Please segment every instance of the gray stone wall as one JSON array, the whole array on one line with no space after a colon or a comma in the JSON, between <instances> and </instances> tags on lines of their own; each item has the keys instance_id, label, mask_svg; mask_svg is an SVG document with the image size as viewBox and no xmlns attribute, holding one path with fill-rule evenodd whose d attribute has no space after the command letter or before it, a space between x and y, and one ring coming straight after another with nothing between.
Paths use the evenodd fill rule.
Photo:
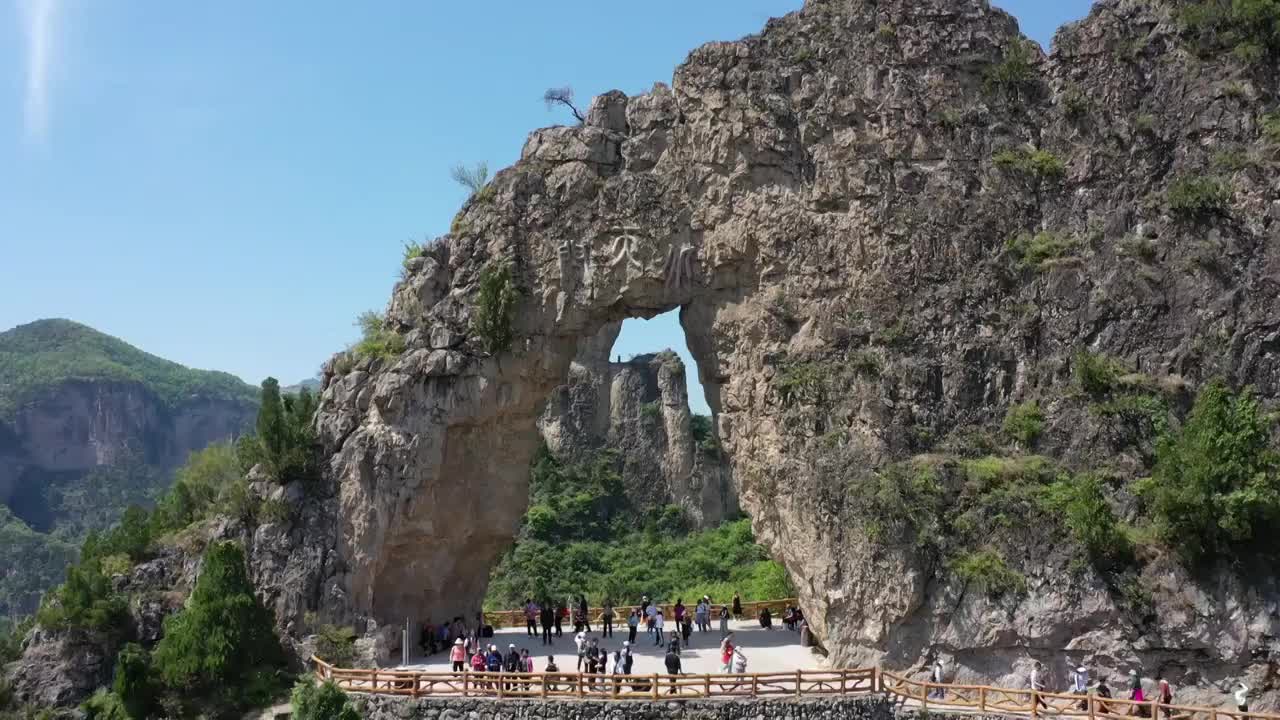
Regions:
<instances>
[{"instance_id":1,"label":"gray stone wall","mask_svg":"<svg viewBox=\"0 0 1280 720\"><path fill-rule=\"evenodd\" d=\"M366 720L653 720L657 718L673 718L681 720L891 720L896 714L893 705L883 697L839 697L812 699L700 700L644 702L640 701L563 701L460 699L414 699L383 696L353 696L362 718Z\"/></svg>"}]
</instances>

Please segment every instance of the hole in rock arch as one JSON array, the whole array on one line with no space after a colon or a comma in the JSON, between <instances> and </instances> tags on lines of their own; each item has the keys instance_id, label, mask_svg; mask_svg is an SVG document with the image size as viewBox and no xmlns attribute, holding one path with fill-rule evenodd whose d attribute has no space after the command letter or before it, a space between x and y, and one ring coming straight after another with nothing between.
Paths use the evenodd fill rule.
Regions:
<instances>
[{"instance_id":1,"label":"hole in rock arch","mask_svg":"<svg viewBox=\"0 0 1280 720\"><path fill-rule=\"evenodd\" d=\"M515 543L492 571L485 606L490 610L517 608L527 598L564 604L585 594L593 607L608 598L618 605L638 604L642 595L672 603L681 598L690 606L703 594L727 605L736 591L746 600L783 598L794 594L784 568L755 543L748 520L740 509L731 464L718 439L709 402L680 320L679 308L648 319L632 318L606 325L593 341L582 341L565 383L552 394L538 424L545 445L531 465L529 507Z\"/></svg>"}]
</instances>

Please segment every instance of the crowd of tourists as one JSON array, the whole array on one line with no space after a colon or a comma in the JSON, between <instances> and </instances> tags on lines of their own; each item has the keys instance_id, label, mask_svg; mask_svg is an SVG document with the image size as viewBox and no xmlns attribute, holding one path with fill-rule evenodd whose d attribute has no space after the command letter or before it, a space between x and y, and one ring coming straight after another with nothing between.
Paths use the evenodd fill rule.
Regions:
<instances>
[{"instance_id":1,"label":"crowd of tourists","mask_svg":"<svg viewBox=\"0 0 1280 720\"><path fill-rule=\"evenodd\" d=\"M1125 708L1113 707L1116 703L1107 703L1116 697L1104 674L1099 674L1095 682L1091 682L1089 669L1081 664L1069 672L1066 682L1069 694L1083 696L1077 704L1077 709L1084 711L1089 709L1088 695L1094 696L1094 712L1102 714L1126 714L1137 717L1150 717L1150 706L1132 704ZM1172 718L1174 694L1171 683L1159 672L1154 679L1154 694L1148 694L1143 678L1137 669L1130 669L1124 684L1128 700L1134 703L1147 703L1154 700L1159 702L1161 715L1166 718ZM1050 709L1040 693L1052 693L1049 678L1042 661L1033 661L1028 680L1028 689L1034 691L1031 695L1037 708ZM930 673L930 682L939 685L929 691L929 697L945 702L947 676L944 664L940 658L935 658ZM1250 688L1242 682L1233 687L1233 697L1240 713L1249 713L1248 698Z\"/></svg>"},{"instance_id":2,"label":"crowd of tourists","mask_svg":"<svg viewBox=\"0 0 1280 720\"><path fill-rule=\"evenodd\" d=\"M730 619L744 619L741 597L735 593L731 604L717 606L705 595L690 608L679 597L671 608L670 619L663 607L643 595L638 606L627 609L625 618L607 598L599 612L598 635L593 635L592 619L585 596L579 596L569 603L538 602L527 598L522 610L528 638L539 638L542 646L552 646L564 636L566 624L572 623L572 640L577 657L573 671L590 675L631 676L634 664L633 651L640 641L665 651L664 664L669 675L683 675L681 651L694 646L696 637L707 633L718 635L720 668L723 674L745 674L748 660L729 628ZM564 673L550 654L540 670L535 670L536 662L529 650L510 643L505 654L496 644L484 642L493 635L491 627L485 625L481 613L471 625L458 616L445 624L435 625L428 618L422 629L421 648L427 656L448 648L452 671L499 672L510 673ZM788 606L782 619L787 629L800 630L804 621L799 609ZM772 616L766 607L758 615L761 627L772 629ZM606 642L625 630L626 638L612 650ZM628 685L642 690L643 680L627 681Z\"/></svg>"}]
</instances>

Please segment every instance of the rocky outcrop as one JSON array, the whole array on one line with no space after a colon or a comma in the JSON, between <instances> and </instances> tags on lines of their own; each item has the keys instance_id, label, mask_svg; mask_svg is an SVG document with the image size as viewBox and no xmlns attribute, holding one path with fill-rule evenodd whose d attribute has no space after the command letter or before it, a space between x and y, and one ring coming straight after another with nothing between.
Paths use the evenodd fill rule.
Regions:
<instances>
[{"instance_id":1,"label":"rocky outcrop","mask_svg":"<svg viewBox=\"0 0 1280 720\"><path fill-rule=\"evenodd\" d=\"M218 516L194 524L156 544L156 556L112 578L113 589L128 601L129 622L123 632L112 634L74 630L57 632L36 628L25 638L22 658L3 671L17 701L39 707L68 707L84 701L99 687L110 684L116 655L125 637L151 650L163 635L163 619L183 609L199 575L204 551L212 542L235 541L244 546L247 562L259 600L272 612L278 631L297 671L301 671L314 650L311 634L325 623L347 624L352 621L345 598L330 580L340 575L336 553L337 523L334 498L320 487L305 488L299 483L277 486L256 468L249 473L249 505L260 506L268 501L288 509L287 515L254 521ZM390 653L376 626L358 645L364 665L386 661Z\"/></svg>"},{"instance_id":2,"label":"rocky outcrop","mask_svg":"<svg viewBox=\"0 0 1280 720\"><path fill-rule=\"evenodd\" d=\"M551 452L562 460L580 460L606 449L614 451L627 495L638 508L660 511L666 505L680 506L696 528L712 527L739 512L730 469L713 438L697 438L691 421L684 363L671 350L610 362L609 354L622 324L611 323L582 347L569 368L568 382L554 391L538 424Z\"/></svg>"},{"instance_id":3,"label":"rocky outcrop","mask_svg":"<svg viewBox=\"0 0 1280 720\"><path fill-rule=\"evenodd\" d=\"M22 403L7 421L0 419L0 501L28 526L40 533L50 533L68 523L82 531L95 524L110 524L129 503L145 503L171 480L173 470L191 453L215 442L232 440L250 428L257 406L242 400L191 397L172 407L143 383L100 380L69 380L58 383L29 402ZM42 589L40 578L32 574L29 582L19 577L13 583L24 592L0 596L0 612L31 613ZM65 498L92 494L102 501L91 508L64 505ZM121 482L121 487L90 487L96 483Z\"/></svg>"},{"instance_id":4,"label":"rocky outcrop","mask_svg":"<svg viewBox=\"0 0 1280 720\"><path fill-rule=\"evenodd\" d=\"M998 598L976 591L910 539L891 543L861 524L857 514L872 498L850 495L848 480L922 453L964 454L966 436L993 430L1014 403L1039 399L1048 424L1038 449L1073 470L1108 469L1129 477L1144 464L1140 451L1118 447L1073 387L1071 361L1084 348L1164 383L1193 389L1215 374L1252 386L1270 403L1280 390L1277 173L1257 121L1278 94L1272 73L1241 70L1233 58L1192 59L1166 3L1100 0L1087 20L1061 30L1050 55L1026 46L1014 20L981 0L809 0L802 11L771 21L759 36L697 48L667 84L634 98L615 92L595 98L585 124L533 132L519 160L467 204L450 233L411 262L387 309L387 325L407 341L403 355L329 363L317 423L338 497L340 574L333 579L349 611L392 627L406 616L471 614L483 596L487 573L518 527L545 401L563 385L581 348L612 323L678 308L740 495L758 537L788 567L813 629L836 662L912 667L934 649L950 658L958 676L1023 683L1030 658L1117 670L1140 664L1174 679L1185 701L1218 701L1228 677L1248 676L1268 694L1276 660L1277 596L1268 579L1188 576L1168 557L1154 558L1139 580L1157 621L1138 619L1096 570L1071 565L1072 547L1046 523L991 529L1027 582L1026 592ZM492 352L496 337L476 331L501 312L480 302L482 279L507 266L519 296L510 348ZM1167 201L1171 186L1206 175L1218 176L1230 195L1209 217L1190 217Z\"/></svg>"}]
</instances>

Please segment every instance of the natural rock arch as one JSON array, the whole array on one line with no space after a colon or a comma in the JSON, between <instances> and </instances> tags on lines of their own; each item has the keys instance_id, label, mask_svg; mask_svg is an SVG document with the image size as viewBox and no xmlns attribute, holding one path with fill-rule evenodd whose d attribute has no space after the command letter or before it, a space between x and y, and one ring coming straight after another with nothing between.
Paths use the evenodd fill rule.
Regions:
<instances>
[{"instance_id":1,"label":"natural rock arch","mask_svg":"<svg viewBox=\"0 0 1280 720\"><path fill-rule=\"evenodd\" d=\"M667 158L677 110L675 93L660 85L652 94L631 100L616 92L596 98L584 127L541 130L530 139L519 165L503 172L464 211L454 234L438 242L412 263L387 312L391 327L405 334L411 349L395 362L365 362L346 374L330 372L318 426L334 455L329 470L340 482L340 545L352 607L383 622L475 612L491 567L511 540L527 503L528 463L539 441L536 424L546 398L564 381L572 358L603 329L626 317L650 317L677 308L729 455L735 438L722 407L720 386L730 373L724 347L715 341L717 318L748 311L761 288L759 253L751 227L769 208L761 202L744 218L709 228L685 186L697 182L698 164ZM523 295L515 321L516 347L493 357L484 352L471 327L476 285L483 268L509 263ZM769 173L798 188L803 172L798 152L788 152L795 162L773 167ZM534 205L554 209L554 216L529 215Z\"/></svg>"}]
</instances>

